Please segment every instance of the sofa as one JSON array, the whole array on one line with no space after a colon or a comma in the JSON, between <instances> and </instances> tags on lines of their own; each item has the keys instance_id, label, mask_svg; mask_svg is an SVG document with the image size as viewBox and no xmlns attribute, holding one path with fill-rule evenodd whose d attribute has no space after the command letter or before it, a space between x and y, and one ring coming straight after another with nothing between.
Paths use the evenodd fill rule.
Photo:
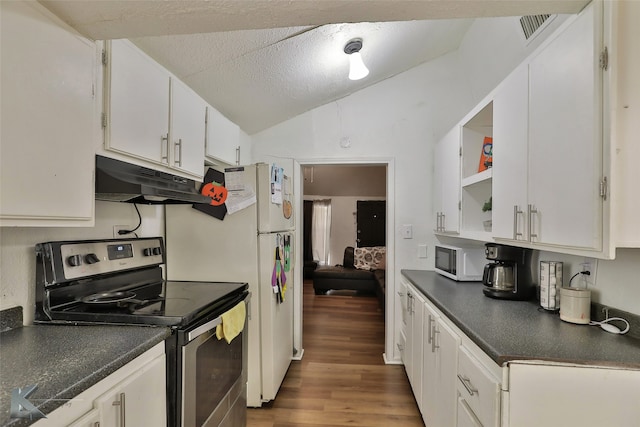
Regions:
<instances>
[{"instance_id":1,"label":"sofa","mask_svg":"<svg viewBox=\"0 0 640 427\"><path fill-rule=\"evenodd\" d=\"M385 290L385 282L384 247L366 248L355 248L350 246L345 249L342 264L333 266L319 266L313 272L313 284L315 295L324 295L330 290L351 290L366 294L375 294L384 308Z\"/></svg>"}]
</instances>

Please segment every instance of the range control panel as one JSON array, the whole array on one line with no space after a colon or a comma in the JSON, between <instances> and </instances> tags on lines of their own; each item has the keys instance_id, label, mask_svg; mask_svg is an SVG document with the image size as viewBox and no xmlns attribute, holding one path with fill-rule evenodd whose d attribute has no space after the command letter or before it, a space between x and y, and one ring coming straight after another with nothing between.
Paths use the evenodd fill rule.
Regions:
<instances>
[{"instance_id":1,"label":"range control panel","mask_svg":"<svg viewBox=\"0 0 640 427\"><path fill-rule=\"evenodd\" d=\"M162 264L164 263L164 252L161 238L143 239L115 240L76 242L64 243L60 245L60 255L65 279L75 279L98 274L108 273Z\"/></svg>"}]
</instances>

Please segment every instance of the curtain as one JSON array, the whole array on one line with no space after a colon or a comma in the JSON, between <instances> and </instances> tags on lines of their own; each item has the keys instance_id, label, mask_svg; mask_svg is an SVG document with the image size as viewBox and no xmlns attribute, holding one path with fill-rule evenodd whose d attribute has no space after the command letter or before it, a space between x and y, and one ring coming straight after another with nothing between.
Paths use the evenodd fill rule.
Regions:
<instances>
[{"instance_id":1,"label":"curtain","mask_svg":"<svg viewBox=\"0 0 640 427\"><path fill-rule=\"evenodd\" d=\"M313 259L318 262L319 265L330 265L330 239L331 217L331 200L313 200L312 221L312 245Z\"/></svg>"}]
</instances>

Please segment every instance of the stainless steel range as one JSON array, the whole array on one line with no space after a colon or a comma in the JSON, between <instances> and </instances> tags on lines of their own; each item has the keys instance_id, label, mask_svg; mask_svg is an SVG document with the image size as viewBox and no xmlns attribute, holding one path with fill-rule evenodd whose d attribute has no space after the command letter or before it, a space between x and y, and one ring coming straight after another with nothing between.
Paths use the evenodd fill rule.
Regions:
<instances>
[{"instance_id":1,"label":"stainless steel range","mask_svg":"<svg viewBox=\"0 0 640 427\"><path fill-rule=\"evenodd\" d=\"M242 332L229 343L216 339L215 332L223 314L241 302L245 304L249 301L248 285L244 283L177 281L163 281L162 266L165 262L163 238L151 238L49 242L36 245L37 264L36 273L36 322L55 324L126 324L170 327L174 333L166 340L167 380L167 426L246 426L246 333Z\"/></svg>"}]
</instances>

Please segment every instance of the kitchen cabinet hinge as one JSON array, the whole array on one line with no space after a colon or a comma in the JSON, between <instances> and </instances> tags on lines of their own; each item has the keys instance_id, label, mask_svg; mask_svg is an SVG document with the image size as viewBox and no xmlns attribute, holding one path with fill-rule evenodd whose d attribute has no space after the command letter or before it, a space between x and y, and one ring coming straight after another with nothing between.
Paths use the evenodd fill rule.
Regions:
<instances>
[{"instance_id":1,"label":"kitchen cabinet hinge","mask_svg":"<svg viewBox=\"0 0 640 427\"><path fill-rule=\"evenodd\" d=\"M608 50L606 46L605 46L603 51L600 53L599 60L599 67L606 71L608 68Z\"/></svg>"},{"instance_id":2,"label":"kitchen cabinet hinge","mask_svg":"<svg viewBox=\"0 0 640 427\"><path fill-rule=\"evenodd\" d=\"M604 177L600 182L600 197L602 197L605 201L607 200L607 196L608 186L607 177Z\"/></svg>"},{"instance_id":3,"label":"kitchen cabinet hinge","mask_svg":"<svg viewBox=\"0 0 640 427\"><path fill-rule=\"evenodd\" d=\"M102 113L101 118L101 124L102 128L106 128L107 126L107 117L106 113Z\"/></svg>"},{"instance_id":4,"label":"kitchen cabinet hinge","mask_svg":"<svg viewBox=\"0 0 640 427\"><path fill-rule=\"evenodd\" d=\"M103 49L102 52L102 59L101 57L102 63L105 67L106 66L108 62L107 54L105 49Z\"/></svg>"}]
</instances>

